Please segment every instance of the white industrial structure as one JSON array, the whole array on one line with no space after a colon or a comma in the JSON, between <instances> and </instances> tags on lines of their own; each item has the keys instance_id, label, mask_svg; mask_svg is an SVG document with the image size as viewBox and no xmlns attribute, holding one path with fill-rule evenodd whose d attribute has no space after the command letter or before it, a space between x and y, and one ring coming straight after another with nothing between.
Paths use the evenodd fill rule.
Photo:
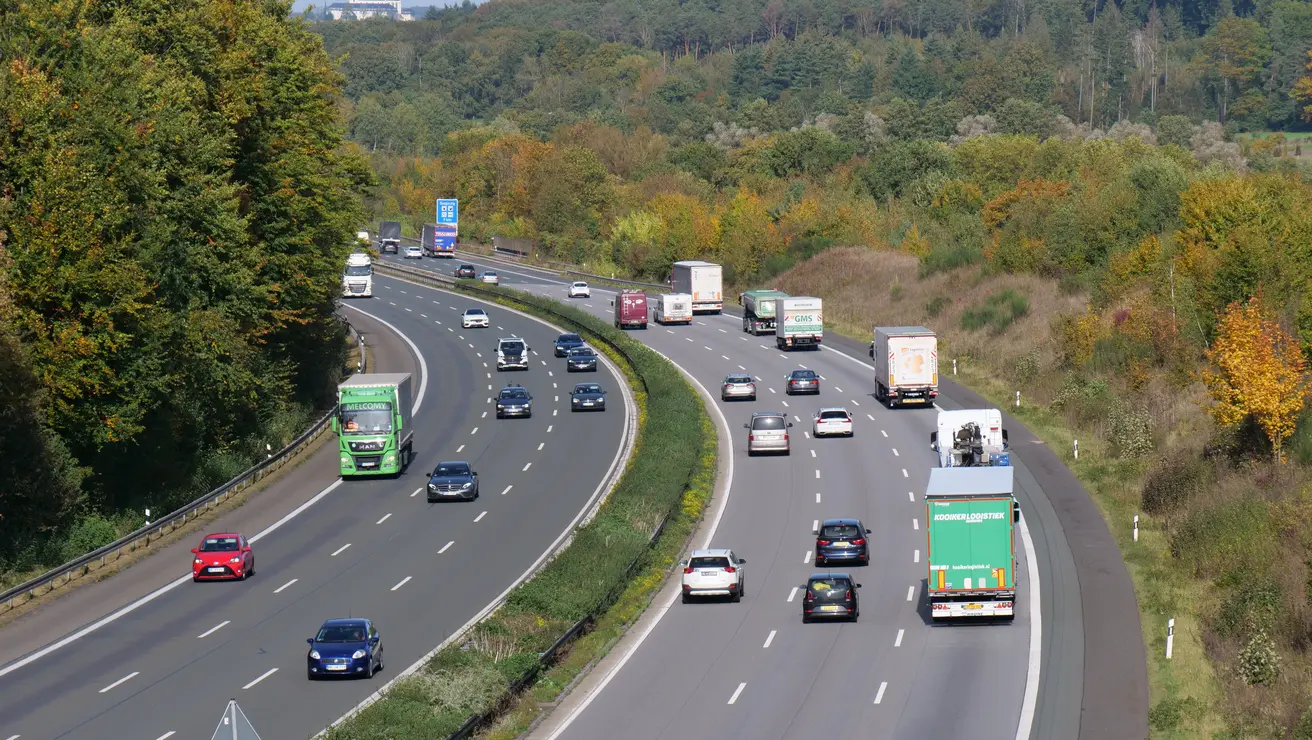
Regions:
<instances>
[{"instance_id":1,"label":"white industrial structure","mask_svg":"<svg viewBox=\"0 0 1312 740\"><path fill-rule=\"evenodd\" d=\"M384 17L400 21L411 21L415 19L410 11L402 9L402 0L373 0L368 2L340 2L329 5L326 11L333 20L363 20L378 17Z\"/></svg>"}]
</instances>

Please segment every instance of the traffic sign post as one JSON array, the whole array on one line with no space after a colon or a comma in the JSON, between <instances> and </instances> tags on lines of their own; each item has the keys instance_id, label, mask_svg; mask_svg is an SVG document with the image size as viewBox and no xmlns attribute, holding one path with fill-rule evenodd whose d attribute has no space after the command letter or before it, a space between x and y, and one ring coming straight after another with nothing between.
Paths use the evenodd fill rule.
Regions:
<instances>
[{"instance_id":1,"label":"traffic sign post","mask_svg":"<svg viewBox=\"0 0 1312 740\"><path fill-rule=\"evenodd\" d=\"M457 199L436 199L435 217L434 244L430 247L425 247L431 249L438 255L454 256L458 237L458 225L459 207Z\"/></svg>"}]
</instances>

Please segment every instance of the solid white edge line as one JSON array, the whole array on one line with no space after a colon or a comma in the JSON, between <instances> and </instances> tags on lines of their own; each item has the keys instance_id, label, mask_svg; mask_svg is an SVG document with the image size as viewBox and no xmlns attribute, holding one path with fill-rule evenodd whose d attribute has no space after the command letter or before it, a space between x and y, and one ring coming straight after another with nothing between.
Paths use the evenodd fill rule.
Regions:
<instances>
[{"instance_id":1,"label":"solid white edge line","mask_svg":"<svg viewBox=\"0 0 1312 740\"><path fill-rule=\"evenodd\" d=\"M619 673L653 631L681 595L681 591L673 590L669 599L663 605L656 607L656 615L635 638L621 658L581 702L567 715L546 740L556 740L587 708ZM651 349L679 370L691 384L701 392L705 407L716 415L720 423L722 439L731 441L732 437L725 414L704 385L681 366L659 351ZM734 471L734 457L732 451L727 460L724 492L700 549L707 549L721 522L731 496Z\"/></svg>"},{"instance_id":2,"label":"solid white edge line","mask_svg":"<svg viewBox=\"0 0 1312 740\"><path fill-rule=\"evenodd\" d=\"M278 668L272 668L251 682L242 687L242 690L248 690L263 680L279 670Z\"/></svg>"},{"instance_id":3,"label":"solid white edge line","mask_svg":"<svg viewBox=\"0 0 1312 740\"><path fill-rule=\"evenodd\" d=\"M428 382L429 373L422 353L414 342L396 327L385 320L375 315L347 303L341 302L342 306L358 312L375 320L395 333L407 344L418 361L421 378L418 391L410 413L415 416L420 408L425 395Z\"/></svg>"},{"instance_id":4,"label":"solid white edge line","mask_svg":"<svg viewBox=\"0 0 1312 740\"><path fill-rule=\"evenodd\" d=\"M632 454L636 435L637 412L630 388L623 375L609 358L603 356L603 360L621 388L625 399L625 437L618 449L610 467L586 504L558 537L538 558L534 563L502 592L467 622L421 658L389 681L313 737L322 738L331 729L336 727L376 701L399 680L415 673L438 653L499 607L512 591L535 574L544 563L558 555L564 543L570 541L577 527L590 520L607 494L618 482L617 471L621 469L621 464ZM559 332L561 328L535 316L497 304L499 308L510 311ZM432 291L445 292L436 287L420 286ZM388 278L404 282L402 278Z\"/></svg>"}]
</instances>

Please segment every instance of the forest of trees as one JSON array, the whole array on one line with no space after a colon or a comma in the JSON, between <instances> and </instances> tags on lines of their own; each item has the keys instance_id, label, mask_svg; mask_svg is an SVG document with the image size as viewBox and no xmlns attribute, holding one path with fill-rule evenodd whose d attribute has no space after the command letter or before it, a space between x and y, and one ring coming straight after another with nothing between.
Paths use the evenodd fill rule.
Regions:
<instances>
[{"instance_id":1,"label":"forest of trees","mask_svg":"<svg viewBox=\"0 0 1312 740\"><path fill-rule=\"evenodd\" d=\"M364 159L344 152L335 104L341 83L317 37L290 16L290 4L257 0L141 0L125 3L74 2L0 4L0 108L7 127L0 141L0 486L0 568L7 576L75 556L143 523L143 507L165 511L234 474L303 430L311 413L329 404L344 361L345 325L334 315L342 262L361 215L360 192L372 179Z\"/></svg>"}]
</instances>

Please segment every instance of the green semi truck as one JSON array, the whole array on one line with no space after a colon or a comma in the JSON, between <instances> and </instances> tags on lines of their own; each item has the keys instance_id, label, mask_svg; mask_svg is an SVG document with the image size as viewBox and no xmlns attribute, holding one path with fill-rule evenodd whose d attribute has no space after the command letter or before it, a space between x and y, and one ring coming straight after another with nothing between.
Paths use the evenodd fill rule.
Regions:
<instances>
[{"instance_id":1,"label":"green semi truck","mask_svg":"<svg viewBox=\"0 0 1312 740\"><path fill-rule=\"evenodd\" d=\"M1016 524L1020 519L1020 511L1013 492L1014 467L954 467L932 469L926 493L928 554L928 595L933 620L979 618L1012 620L1015 614L1016 584Z\"/></svg>"},{"instance_id":2,"label":"green semi truck","mask_svg":"<svg viewBox=\"0 0 1312 740\"><path fill-rule=\"evenodd\" d=\"M406 468L413 456L411 375L407 373L361 374L353 376L338 386L338 412L332 421L332 427L339 440L340 473L342 477L398 475Z\"/></svg>"}]
</instances>

